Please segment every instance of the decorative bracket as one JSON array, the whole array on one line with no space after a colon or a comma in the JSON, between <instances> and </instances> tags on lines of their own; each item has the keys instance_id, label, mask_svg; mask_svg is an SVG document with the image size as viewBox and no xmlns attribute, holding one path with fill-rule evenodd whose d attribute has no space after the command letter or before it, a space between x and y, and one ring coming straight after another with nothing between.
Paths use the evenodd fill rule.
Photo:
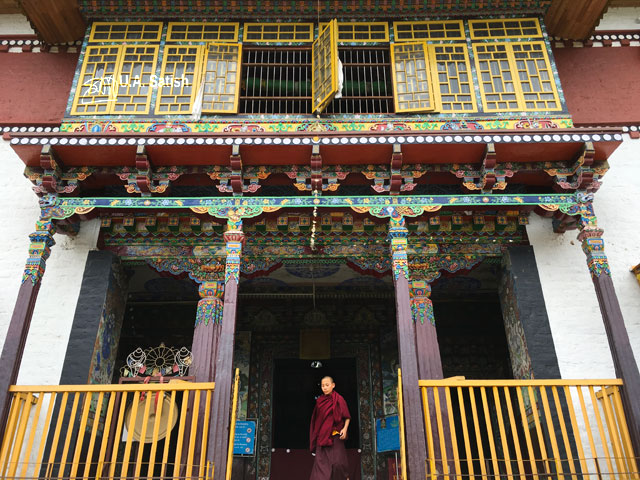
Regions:
<instances>
[{"instance_id":1,"label":"decorative bracket","mask_svg":"<svg viewBox=\"0 0 640 480\"><path fill-rule=\"evenodd\" d=\"M140 194L143 196L149 196L152 194L160 194L165 193L171 181L175 180L181 176L184 170L179 167L171 167L167 169L160 169L155 173L146 151L145 146L139 145L136 150L135 171L125 166L121 172L117 174L120 179L127 182L126 191L131 194Z\"/></svg>"},{"instance_id":2,"label":"decorative bracket","mask_svg":"<svg viewBox=\"0 0 640 480\"><path fill-rule=\"evenodd\" d=\"M40 282L44 273L46 265L46 260L50 257L51 248L55 243L53 236L57 229L51 220L42 220L36 221L36 231L29 235L30 241L29 252L29 256L27 260L22 280L22 284L29 280L35 285Z\"/></svg>"},{"instance_id":3,"label":"decorative bracket","mask_svg":"<svg viewBox=\"0 0 640 480\"><path fill-rule=\"evenodd\" d=\"M595 165L595 150L592 142L585 142L579 154L571 167L567 168L544 169L546 173L554 178L555 183L554 188L556 191L577 190L593 193L599 189L601 185L600 178L608 171L609 167L607 160Z\"/></svg>"},{"instance_id":4,"label":"decorative bracket","mask_svg":"<svg viewBox=\"0 0 640 480\"><path fill-rule=\"evenodd\" d=\"M419 323L424 324L425 318L431 325L435 326L435 320L432 302L430 298L431 292L431 287L429 281L419 280L415 280L411 282L410 294L412 314L414 323Z\"/></svg>"},{"instance_id":5,"label":"decorative bracket","mask_svg":"<svg viewBox=\"0 0 640 480\"><path fill-rule=\"evenodd\" d=\"M366 170L362 172L366 179L375 181L371 188L376 192L381 193L389 192L392 195L398 195L402 192L408 192L413 190L417 185L414 180L424 175L426 172L421 165L403 165L403 155L401 149L401 144L394 144L392 156L389 170L378 170L375 165L368 165Z\"/></svg>"},{"instance_id":6,"label":"decorative bracket","mask_svg":"<svg viewBox=\"0 0 640 480\"><path fill-rule=\"evenodd\" d=\"M79 182L84 180L93 173L94 169L89 167L71 168L65 171L62 164L57 157L51 145L44 145L41 151L40 158L40 168L41 170L29 167L25 168L24 175L35 184L33 188L34 192L40 195L50 193L54 194L67 193L65 194L73 193L77 188Z\"/></svg>"},{"instance_id":7,"label":"decorative bracket","mask_svg":"<svg viewBox=\"0 0 640 480\"><path fill-rule=\"evenodd\" d=\"M510 169L496 169L497 163L497 158L495 150L495 145L492 143L488 143L485 150L481 168L479 171L454 165L451 171L457 178L463 178L463 186L469 190L474 191L478 190L484 193L490 193L496 190L504 190L507 185L506 178L512 177L515 173Z\"/></svg>"},{"instance_id":8,"label":"decorative bracket","mask_svg":"<svg viewBox=\"0 0 640 480\"><path fill-rule=\"evenodd\" d=\"M320 195L325 191L336 192L341 184L337 182L344 180L350 172L342 170L340 166L323 167L323 158L320 154L319 145L315 144L312 147L312 153L309 167L304 166L300 167L294 165L284 172L291 180L295 180L294 186L301 191L311 191Z\"/></svg>"}]
</instances>

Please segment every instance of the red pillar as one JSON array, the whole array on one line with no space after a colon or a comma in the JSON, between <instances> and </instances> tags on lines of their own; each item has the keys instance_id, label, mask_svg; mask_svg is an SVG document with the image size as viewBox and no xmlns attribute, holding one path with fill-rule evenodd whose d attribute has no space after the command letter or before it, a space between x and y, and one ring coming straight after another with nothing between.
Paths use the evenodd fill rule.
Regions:
<instances>
[{"instance_id":1,"label":"red pillar","mask_svg":"<svg viewBox=\"0 0 640 480\"><path fill-rule=\"evenodd\" d=\"M223 315L216 355L215 376L215 387L213 397L210 420L210 434L207 452L207 460L213 461L215 467L214 480L224 480L226 473L229 436L231 397L231 388L233 380L233 357L237 302L241 251L245 240L240 219L231 217L228 223L228 229L224 236L226 244L226 259Z\"/></svg>"},{"instance_id":2,"label":"red pillar","mask_svg":"<svg viewBox=\"0 0 640 480\"><path fill-rule=\"evenodd\" d=\"M597 220L591 202L575 206L575 213L580 215L579 227L581 231L577 238L582 242L582 248L587 257L587 262L595 289L603 320L617 377L621 378L624 384L621 390L623 405L636 456L640 456L640 397L640 375L628 335L619 303L612 280L610 269L604 248L603 231L597 227Z\"/></svg>"},{"instance_id":3,"label":"red pillar","mask_svg":"<svg viewBox=\"0 0 640 480\"><path fill-rule=\"evenodd\" d=\"M33 312L46 265L46 261L50 254L51 247L56 243L53 238L56 228L50 220L41 220L36 223L36 231L29 236L30 242L29 253L21 285L0 357L0 385L0 438L3 437L11 403L11 397L8 391L9 387L16 383Z\"/></svg>"},{"instance_id":4,"label":"red pillar","mask_svg":"<svg viewBox=\"0 0 640 480\"><path fill-rule=\"evenodd\" d=\"M198 382L214 382L217 346L222 323L223 309L223 303L222 298L224 290L224 283L216 281L204 281L199 288L201 299L198 303L192 348L192 364L190 368L191 373Z\"/></svg>"},{"instance_id":5,"label":"red pillar","mask_svg":"<svg viewBox=\"0 0 640 480\"><path fill-rule=\"evenodd\" d=\"M409 287L409 274L407 258L407 238L408 234L403 217L396 212L390 217L389 238L391 243L392 265L396 298L396 308L400 366L402 370L405 425L407 452L407 466L409 478L414 479L425 479L426 469L425 463L426 457L425 429L420 391L418 385L419 376L416 349L415 329L412 317L411 301Z\"/></svg>"}]
</instances>

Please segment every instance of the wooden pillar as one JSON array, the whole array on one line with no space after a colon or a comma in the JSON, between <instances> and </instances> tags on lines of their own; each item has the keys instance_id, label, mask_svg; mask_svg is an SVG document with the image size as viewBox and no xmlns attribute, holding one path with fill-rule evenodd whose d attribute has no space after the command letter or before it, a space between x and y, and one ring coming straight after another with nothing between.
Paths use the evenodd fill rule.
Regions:
<instances>
[{"instance_id":1,"label":"wooden pillar","mask_svg":"<svg viewBox=\"0 0 640 480\"><path fill-rule=\"evenodd\" d=\"M407 241L408 231L405 226L404 218L395 211L390 218L389 239L391 244L392 266L394 279L400 366L402 370L404 409L405 414L408 476L412 479L424 479L426 474L426 458L425 425L422 410L422 402L418 382L419 378L416 348L415 330L412 315L411 301L409 287L409 274L407 258Z\"/></svg>"},{"instance_id":2,"label":"wooden pillar","mask_svg":"<svg viewBox=\"0 0 640 480\"><path fill-rule=\"evenodd\" d=\"M428 280L413 280L411 284L411 304L416 336L416 348L419 379L439 380L444 378L442 364L435 323L435 319L432 302L430 298L431 288ZM455 474L455 464L453 460L453 446L445 393L443 389L439 389L439 396L440 412L436 412L436 405L432 388L427 393L429 404L429 412L432 428L432 432L426 432L427 446L431 441L435 459L435 472L428 471L431 475L444 471L441 459L447 458L448 471ZM438 418L442 423L442 429L445 448L445 452L442 452L438 426ZM432 280L439 276L438 272L429 272L429 276ZM431 470L431 462L427 461L427 468Z\"/></svg>"},{"instance_id":3,"label":"wooden pillar","mask_svg":"<svg viewBox=\"0 0 640 480\"><path fill-rule=\"evenodd\" d=\"M207 459L213 462L215 467L214 480L225 480L230 418L233 357L234 343L241 250L245 240L242 230L242 223L239 217L230 217L227 230L224 235L226 246L226 255L224 298L224 305L222 321L216 354L215 377L215 387L213 397L210 420L210 434L207 452Z\"/></svg>"},{"instance_id":4,"label":"wooden pillar","mask_svg":"<svg viewBox=\"0 0 640 480\"><path fill-rule=\"evenodd\" d=\"M602 238L603 230L597 227L597 222L592 203L579 204L576 209L581 218L579 224L580 231L578 238L582 243L582 248L587 257L587 262L595 289L603 320L617 377L621 378L624 384L621 390L624 410L628 421L628 425L636 456L640 456L640 389L640 375L628 335L619 303L612 280L610 269L604 248L604 242Z\"/></svg>"},{"instance_id":5,"label":"wooden pillar","mask_svg":"<svg viewBox=\"0 0 640 480\"><path fill-rule=\"evenodd\" d=\"M55 243L53 236L56 229L51 220L41 220L36 223L36 231L29 236L30 240L29 254L18 295L0 358L0 364L4 366L0 370L0 438L3 438L11 402L11 397L8 391L9 387L16 383L33 312L44 272L51 248Z\"/></svg>"},{"instance_id":6,"label":"wooden pillar","mask_svg":"<svg viewBox=\"0 0 640 480\"><path fill-rule=\"evenodd\" d=\"M192 374L198 382L214 382L216 355L218 341L222 324L223 310L223 303L222 298L224 290L224 283L217 281L204 281L199 288L201 299L198 303L192 348L192 364L190 368Z\"/></svg>"}]
</instances>

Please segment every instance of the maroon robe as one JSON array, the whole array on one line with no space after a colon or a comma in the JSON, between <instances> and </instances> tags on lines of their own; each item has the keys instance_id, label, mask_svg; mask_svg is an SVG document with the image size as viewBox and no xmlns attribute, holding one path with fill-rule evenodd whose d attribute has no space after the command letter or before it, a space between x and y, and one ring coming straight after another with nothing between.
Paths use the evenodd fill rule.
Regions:
<instances>
[{"instance_id":1,"label":"maroon robe","mask_svg":"<svg viewBox=\"0 0 640 480\"><path fill-rule=\"evenodd\" d=\"M344 398L334 390L331 394L321 396L317 399L310 425L310 450L316 453L314 464L310 480L347 480L348 464L344 443L335 432L340 432L344 427L346 419L351 419L350 414Z\"/></svg>"}]
</instances>

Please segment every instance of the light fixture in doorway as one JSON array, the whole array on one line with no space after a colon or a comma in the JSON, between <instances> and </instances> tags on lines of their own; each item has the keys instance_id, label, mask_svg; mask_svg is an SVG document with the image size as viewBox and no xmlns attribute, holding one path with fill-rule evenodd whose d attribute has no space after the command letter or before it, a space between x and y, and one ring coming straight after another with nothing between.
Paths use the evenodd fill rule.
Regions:
<instances>
[{"instance_id":1,"label":"light fixture in doorway","mask_svg":"<svg viewBox=\"0 0 640 480\"><path fill-rule=\"evenodd\" d=\"M311 367L312 368L317 369L322 368L323 365L321 361L315 360L316 361L312 361L310 365Z\"/></svg>"}]
</instances>

